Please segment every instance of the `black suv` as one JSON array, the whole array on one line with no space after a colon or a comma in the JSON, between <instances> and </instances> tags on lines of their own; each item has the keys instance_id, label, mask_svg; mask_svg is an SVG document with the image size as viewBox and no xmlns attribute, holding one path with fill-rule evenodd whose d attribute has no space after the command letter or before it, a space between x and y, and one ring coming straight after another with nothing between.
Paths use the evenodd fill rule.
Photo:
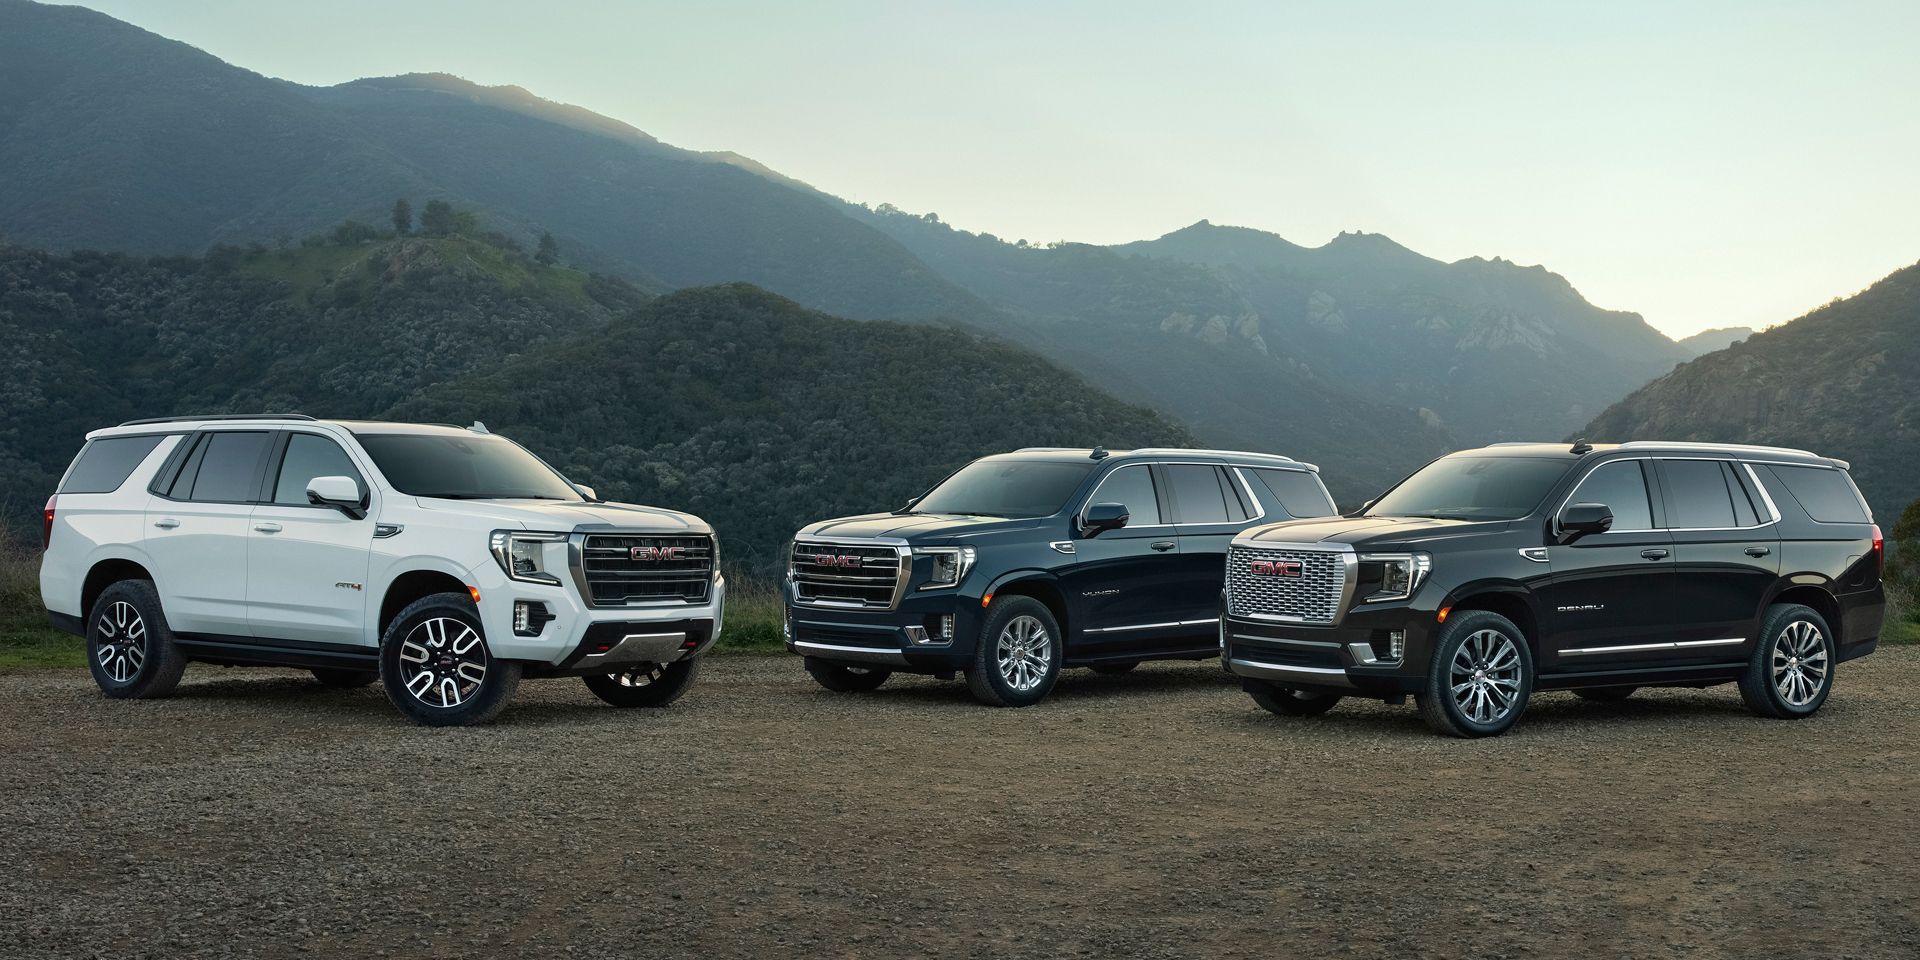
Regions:
<instances>
[{"instance_id":1,"label":"black suv","mask_svg":"<svg viewBox=\"0 0 1920 960\"><path fill-rule=\"evenodd\" d=\"M1209 659L1218 653L1219 596L1228 544L1248 526L1336 513L1315 466L1275 455L1157 448L1111 453L1098 449L1031 448L974 461L898 511L815 523L799 531L792 545L787 590L786 643L823 687L844 692L873 690L895 671L966 677L974 697L993 706L1026 706L1046 696L1063 665L1119 674L1148 659Z\"/></svg>"},{"instance_id":2,"label":"black suv","mask_svg":"<svg viewBox=\"0 0 1920 960\"><path fill-rule=\"evenodd\" d=\"M1454 453L1429 464L1350 517L1262 526L1235 540L1229 557L1222 636L1224 665L1263 708L1295 716L1322 714L1346 695L1400 702L1413 693L1423 719L1438 732L1465 737L1498 735L1518 721L1534 689L1570 689L1592 700L1619 700L1642 686L1706 687L1735 681L1749 709L1762 717L1803 717L1819 709L1832 687L1836 664L1874 651L1884 614L1882 537L1843 462L1789 449L1712 444L1635 442L1618 445L1506 444Z\"/></svg>"}]
</instances>

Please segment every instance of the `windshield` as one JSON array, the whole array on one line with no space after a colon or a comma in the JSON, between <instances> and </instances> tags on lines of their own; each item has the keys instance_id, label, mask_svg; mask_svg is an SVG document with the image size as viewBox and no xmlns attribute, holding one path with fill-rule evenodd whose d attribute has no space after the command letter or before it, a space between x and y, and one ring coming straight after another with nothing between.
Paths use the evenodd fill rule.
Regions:
<instances>
[{"instance_id":1,"label":"windshield","mask_svg":"<svg viewBox=\"0 0 1920 960\"><path fill-rule=\"evenodd\" d=\"M1437 460L1411 476L1370 508L1366 515L1481 520L1510 520L1528 516L1575 461L1554 459L1476 457Z\"/></svg>"},{"instance_id":2,"label":"windshield","mask_svg":"<svg viewBox=\"0 0 1920 960\"><path fill-rule=\"evenodd\" d=\"M913 513L979 515L1012 518L1033 518L1050 516L1058 512L1097 464L996 460L979 460L967 466L939 485L914 506Z\"/></svg>"},{"instance_id":3,"label":"windshield","mask_svg":"<svg viewBox=\"0 0 1920 960\"><path fill-rule=\"evenodd\" d=\"M584 499L551 469L520 446L500 437L477 435L466 437L425 434L400 435L362 435L357 438L392 487L410 496L455 499L544 499L578 501Z\"/></svg>"}]
</instances>

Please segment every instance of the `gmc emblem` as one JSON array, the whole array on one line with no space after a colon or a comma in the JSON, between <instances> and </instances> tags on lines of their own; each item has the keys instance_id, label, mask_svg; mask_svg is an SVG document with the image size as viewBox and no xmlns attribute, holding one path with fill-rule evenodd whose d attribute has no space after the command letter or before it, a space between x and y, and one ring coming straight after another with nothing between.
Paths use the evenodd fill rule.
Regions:
<instances>
[{"instance_id":1,"label":"gmc emblem","mask_svg":"<svg viewBox=\"0 0 1920 960\"><path fill-rule=\"evenodd\" d=\"M1301 577L1303 569L1302 563L1297 561L1251 561L1249 569L1253 575L1284 577Z\"/></svg>"},{"instance_id":2,"label":"gmc emblem","mask_svg":"<svg viewBox=\"0 0 1920 960\"><path fill-rule=\"evenodd\" d=\"M685 547L633 547L630 552L631 560L636 561L647 561L660 562L685 560Z\"/></svg>"},{"instance_id":3,"label":"gmc emblem","mask_svg":"<svg viewBox=\"0 0 1920 960\"><path fill-rule=\"evenodd\" d=\"M824 555L815 555L814 561L818 566L856 568L861 565L861 558L857 556L840 556Z\"/></svg>"}]
</instances>

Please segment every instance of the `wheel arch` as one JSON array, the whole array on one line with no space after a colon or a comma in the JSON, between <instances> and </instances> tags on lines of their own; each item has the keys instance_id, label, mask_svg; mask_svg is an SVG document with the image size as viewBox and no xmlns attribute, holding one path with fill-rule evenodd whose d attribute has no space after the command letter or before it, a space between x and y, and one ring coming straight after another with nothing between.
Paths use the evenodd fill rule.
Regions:
<instances>
[{"instance_id":1,"label":"wheel arch","mask_svg":"<svg viewBox=\"0 0 1920 960\"><path fill-rule=\"evenodd\" d=\"M102 592L114 583L126 580L155 580L152 574L142 563L123 557L112 557L96 561L88 570L82 584L80 600L81 604L79 615L83 622L91 615L92 608Z\"/></svg>"},{"instance_id":2,"label":"wheel arch","mask_svg":"<svg viewBox=\"0 0 1920 960\"><path fill-rule=\"evenodd\" d=\"M1799 604L1811 608L1825 619L1836 647L1844 642L1843 611L1838 599L1821 585L1793 584L1775 594L1759 612L1756 625L1764 621L1768 610L1778 604ZM1756 643L1763 639L1756 636Z\"/></svg>"},{"instance_id":3,"label":"wheel arch","mask_svg":"<svg viewBox=\"0 0 1920 960\"><path fill-rule=\"evenodd\" d=\"M1056 578L1051 575L1035 571L1021 571L1003 575L992 584L986 592L988 596L1004 596L1011 595L1026 596L1041 602L1055 618L1064 638L1072 636L1073 629L1064 592Z\"/></svg>"},{"instance_id":4,"label":"wheel arch","mask_svg":"<svg viewBox=\"0 0 1920 960\"><path fill-rule=\"evenodd\" d=\"M471 587L460 578L441 569L414 569L398 575L389 582L383 595L375 635L376 639L383 638L389 625L407 606L424 597L440 593L467 593Z\"/></svg>"},{"instance_id":5,"label":"wheel arch","mask_svg":"<svg viewBox=\"0 0 1920 960\"><path fill-rule=\"evenodd\" d=\"M1490 581L1468 584L1452 592L1443 606L1451 616L1463 611L1482 610L1499 614L1515 624L1520 629L1537 661L1540 654L1543 637L1542 622L1533 593L1520 584L1500 581Z\"/></svg>"}]
</instances>

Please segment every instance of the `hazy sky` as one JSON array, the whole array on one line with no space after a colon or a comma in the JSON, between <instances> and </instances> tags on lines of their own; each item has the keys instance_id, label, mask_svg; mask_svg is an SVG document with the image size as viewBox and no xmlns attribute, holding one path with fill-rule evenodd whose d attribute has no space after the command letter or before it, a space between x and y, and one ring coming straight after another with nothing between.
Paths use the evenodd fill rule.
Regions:
<instances>
[{"instance_id":1,"label":"hazy sky","mask_svg":"<svg viewBox=\"0 0 1920 960\"><path fill-rule=\"evenodd\" d=\"M1315 246L1346 229L1381 233L1434 258L1501 257L1558 271L1599 306L1635 310L1675 337L1707 327L1779 323L1920 258L1920 2L1659 3L1169 2L874 3L395 0L297 3L232 0L88 0L90 6L259 72L314 85L413 71L446 71L483 84L513 84L620 119L680 147L734 150L844 198L938 214L954 226L1012 239L1120 242L1157 236L1201 219L1270 230Z\"/></svg>"}]
</instances>

